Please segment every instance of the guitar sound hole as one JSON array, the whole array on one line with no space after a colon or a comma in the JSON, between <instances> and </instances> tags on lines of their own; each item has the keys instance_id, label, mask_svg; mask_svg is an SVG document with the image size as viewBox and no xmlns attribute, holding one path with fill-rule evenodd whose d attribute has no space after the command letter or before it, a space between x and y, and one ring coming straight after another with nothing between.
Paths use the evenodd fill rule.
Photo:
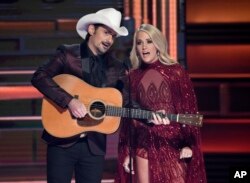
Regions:
<instances>
[{"instance_id":1,"label":"guitar sound hole","mask_svg":"<svg viewBox=\"0 0 250 183\"><path fill-rule=\"evenodd\" d=\"M102 102L98 101L94 102L91 104L91 105L89 110L92 117L98 119L103 118L105 113L105 106Z\"/></svg>"}]
</instances>

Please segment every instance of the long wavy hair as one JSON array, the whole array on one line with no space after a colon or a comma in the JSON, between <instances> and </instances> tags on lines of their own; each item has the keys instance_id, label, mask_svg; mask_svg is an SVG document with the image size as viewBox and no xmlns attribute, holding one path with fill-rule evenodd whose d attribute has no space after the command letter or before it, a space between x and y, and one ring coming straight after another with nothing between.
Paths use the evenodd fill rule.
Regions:
<instances>
[{"instance_id":1,"label":"long wavy hair","mask_svg":"<svg viewBox=\"0 0 250 183\"><path fill-rule=\"evenodd\" d=\"M133 46L131 51L130 54L130 58L133 70L134 69L139 68L142 62L140 58L138 58L138 56L136 48L136 43L138 32L143 31L147 33L152 40L152 41L156 48L158 52L158 57L160 62L165 65L169 65L176 64L177 62L177 61L171 58L167 52L167 41L165 37L161 32L161 31L154 26L149 24L142 24L136 31L134 34L133 42Z\"/></svg>"}]
</instances>

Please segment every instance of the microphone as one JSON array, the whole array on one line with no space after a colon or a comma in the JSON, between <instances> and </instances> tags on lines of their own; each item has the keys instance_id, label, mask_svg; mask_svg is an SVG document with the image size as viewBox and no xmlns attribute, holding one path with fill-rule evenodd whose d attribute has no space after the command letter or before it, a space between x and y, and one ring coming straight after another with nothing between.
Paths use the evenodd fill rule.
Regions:
<instances>
[{"instance_id":1,"label":"microphone","mask_svg":"<svg viewBox=\"0 0 250 183\"><path fill-rule=\"evenodd\" d=\"M130 77L130 70L132 67L132 65L130 59L128 57L123 60L123 64L127 72L128 76L128 97L129 117L131 120L131 116L132 117L130 108L132 107L132 100L130 84L131 84ZM134 134L133 130L129 127L129 135L128 133L129 139L129 170L130 174L129 179L130 180L129 183L133 183L133 179L132 176L133 172L132 167L133 167L132 163L133 163L132 157L134 153L133 150L133 144L134 146L133 138Z\"/></svg>"}]
</instances>

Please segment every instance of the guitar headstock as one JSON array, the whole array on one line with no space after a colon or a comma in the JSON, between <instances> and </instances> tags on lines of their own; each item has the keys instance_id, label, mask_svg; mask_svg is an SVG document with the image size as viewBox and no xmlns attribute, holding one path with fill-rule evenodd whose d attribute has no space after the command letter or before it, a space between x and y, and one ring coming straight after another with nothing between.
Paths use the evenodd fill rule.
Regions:
<instances>
[{"instance_id":1,"label":"guitar headstock","mask_svg":"<svg viewBox=\"0 0 250 183\"><path fill-rule=\"evenodd\" d=\"M203 115L197 114L178 114L178 122L185 124L192 125L200 127L202 127L203 123Z\"/></svg>"}]
</instances>

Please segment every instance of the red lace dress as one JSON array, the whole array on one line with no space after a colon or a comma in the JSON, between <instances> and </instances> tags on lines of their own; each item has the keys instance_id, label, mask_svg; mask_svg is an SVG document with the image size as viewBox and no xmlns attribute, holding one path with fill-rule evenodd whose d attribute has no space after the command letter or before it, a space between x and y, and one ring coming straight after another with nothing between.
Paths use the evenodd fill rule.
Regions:
<instances>
[{"instance_id":1,"label":"red lace dress","mask_svg":"<svg viewBox=\"0 0 250 183\"><path fill-rule=\"evenodd\" d=\"M137 120L132 120L126 119L121 123L118 152L118 169L115 181L117 183L129 183L130 179L129 174L125 172L122 165L125 157L128 155L129 143L129 127L133 133L133 145L132 152L138 156L148 159L149 165L150 183L202 183L206 182L206 176L202 152L201 151L200 131L198 127L191 126L173 122L169 125L160 125L148 126ZM195 114L197 111L197 105L193 87L188 75L181 65L177 64L169 66L164 65L159 62L152 63L154 64L145 65L140 69L131 72L131 91L132 99L140 104L141 108L154 111L164 109L167 113L171 113L175 114L180 113L190 113ZM193 152L192 158L184 159L180 159L180 149L189 145ZM133 176L133 183L136 183L136 176Z\"/></svg>"}]
</instances>

